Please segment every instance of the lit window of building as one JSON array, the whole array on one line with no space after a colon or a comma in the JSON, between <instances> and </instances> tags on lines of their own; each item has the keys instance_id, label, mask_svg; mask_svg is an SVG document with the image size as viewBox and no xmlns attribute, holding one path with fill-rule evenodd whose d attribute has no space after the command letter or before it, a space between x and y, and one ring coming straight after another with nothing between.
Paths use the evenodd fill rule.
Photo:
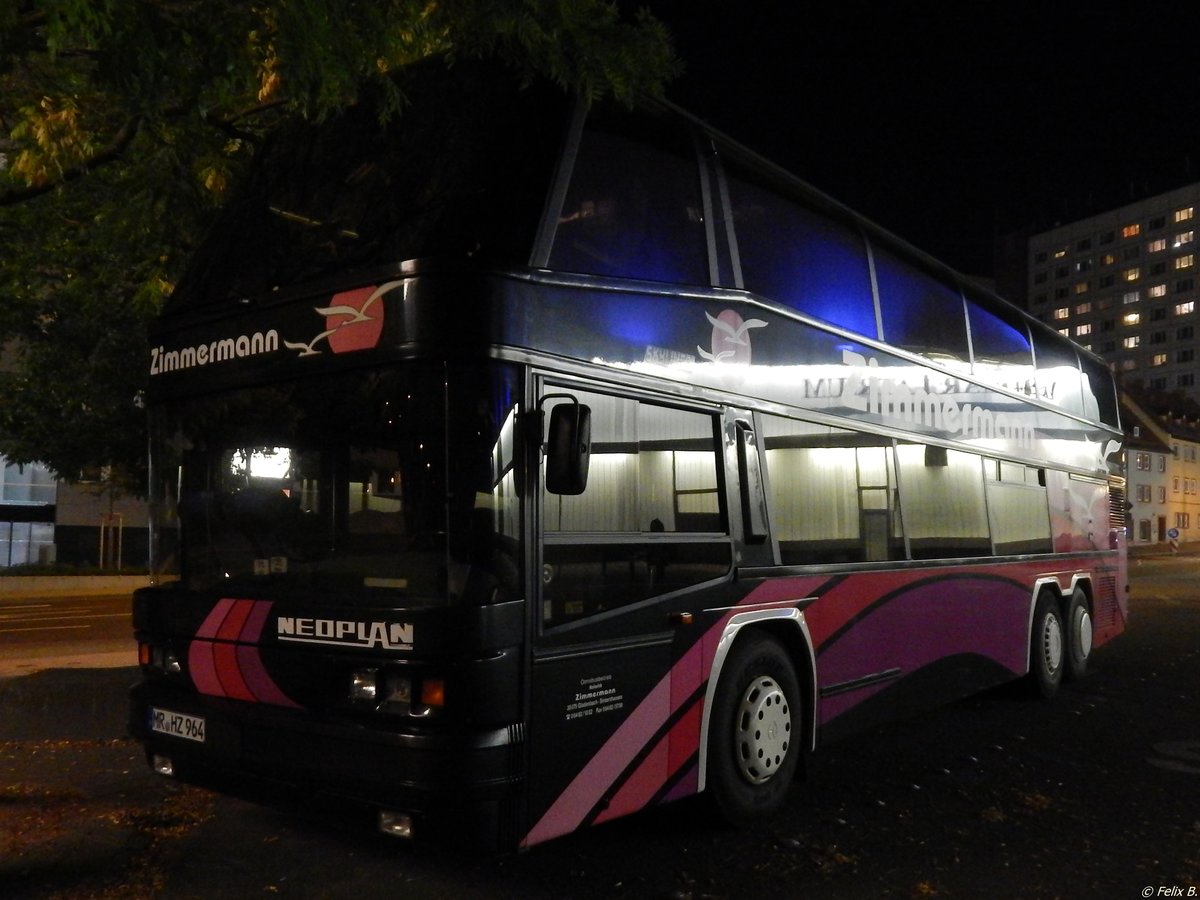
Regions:
<instances>
[{"instance_id":1,"label":"lit window of building","mask_svg":"<svg viewBox=\"0 0 1200 900\"><path fill-rule=\"evenodd\" d=\"M1054 310L1053 317L1056 320L1061 320L1069 318L1069 307L1059 307Z\"/></svg>"},{"instance_id":2,"label":"lit window of building","mask_svg":"<svg viewBox=\"0 0 1200 900\"><path fill-rule=\"evenodd\" d=\"M1194 232L1189 230L1184 232L1177 233L1174 237L1173 242L1173 247L1177 249L1186 245L1194 242Z\"/></svg>"},{"instance_id":3,"label":"lit window of building","mask_svg":"<svg viewBox=\"0 0 1200 900\"><path fill-rule=\"evenodd\" d=\"M1063 258L1066 254L1066 248L1060 248L1055 251L1053 255L1055 259Z\"/></svg>"},{"instance_id":4,"label":"lit window of building","mask_svg":"<svg viewBox=\"0 0 1200 900\"><path fill-rule=\"evenodd\" d=\"M1126 349L1136 349L1140 344L1140 336L1133 335L1135 336L1126 337L1122 342L1123 347Z\"/></svg>"},{"instance_id":5,"label":"lit window of building","mask_svg":"<svg viewBox=\"0 0 1200 900\"><path fill-rule=\"evenodd\" d=\"M1124 325L1129 326L1140 324L1141 316L1139 312L1131 312L1123 315L1122 322Z\"/></svg>"},{"instance_id":6,"label":"lit window of building","mask_svg":"<svg viewBox=\"0 0 1200 900\"><path fill-rule=\"evenodd\" d=\"M1164 251L1166 249L1167 243L1165 238L1160 238L1150 242L1147 246L1148 252L1153 253Z\"/></svg>"},{"instance_id":7,"label":"lit window of building","mask_svg":"<svg viewBox=\"0 0 1200 900\"><path fill-rule=\"evenodd\" d=\"M1080 282L1074 285L1074 291L1076 295L1087 293L1089 289L1089 282Z\"/></svg>"},{"instance_id":8,"label":"lit window of building","mask_svg":"<svg viewBox=\"0 0 1200 900\"><path fill-rule=\"evenodd\" d=\"M1186 315L1193 313L1195 309L1195 301L1184 301L1175 305L1174 310L1175 315L1179 316Z\"/></svg>"},{"instance_id":9,"label":"lit window of building","mask_svg":"<svg viewBox=\"0 0 1200 900\"><path fill-rule=\"evenodd\" d=\"M1122 271L1121 274L1122 279L1128 282L1137 280L1140 276L1140 267L1131 267Z\"/></svg>"},{"instance_id":10,"label":"lit window of building","mask_svg":"<svg viewBox=\"0 0 1200 900\"><path fill-rule=\"evenodd\" d=\"M1154 355L1151 360L1151 366L1156 367L1164 365L1167 363L1167 354L1163 353L1159 353Z\"/></svg>"},{"instance_id":11,"label":"lit window of building","mask_svg":"<svg viewBox=\"0 0 1200 900\"><path fill-rule=\"evenodd\" d=\"M1162 297L1166 295L1167 289L1165 284L1152 285L1148 290L1148 295L1152 298Z\"/></svg>"},{"instance_id":12,"label":"lit window of building","mask_svg":"<svg viewBox=\"0 0 1200 900\"><path fill-rule=\"evenodd\" d=\"M1121 232L1123 238L1129 238L1137 236L1141 233L1141 229L1140 224L1134 224L1124 225Z\"/></svg>"},{"instance_id":13,"label":"lit window of building","mask_svg":"<svg viewBox=\"0 0 1200 900\"><path fill-rule=\"evenodd\" d=\"M1175 211L1174 216L1174 222L1178 223L1192 219L1194 215L1194 207L1189 206Z\"/></svg>"},{"instance_id":14,"label":"lit window of building","mask_svg":"<svg viewBox=\"0 0 1200 900\"><path fill-rule=\"evenodd\" d=\"M1090 302L1079 303L1075 308L1075 313L1078 315L1084 315L1091 312L1092 307Z\"/></svg>"},{"instance_id":15,"label":"lit window of building","mask_svg":"<svg viewBox=\"0 0 1200 900\"><path fill-rule=\"evenodd\" d=\"M1076 326L1075 331L1075 336L1077 337L1089 335L1092 333L1092 326L1089 322Z\"/></svg>"},{"instance_id":16,"label":"lit window of building","mask_svg":"<svg viewBox=\"0 0 1200 900\"><path fill-rule=\"evenodd\" d=\"M1194 254L1187 254L1174 259L1174 265L1175 269L1191 268L1194 264Z\"/></svg>"}]
</instances>

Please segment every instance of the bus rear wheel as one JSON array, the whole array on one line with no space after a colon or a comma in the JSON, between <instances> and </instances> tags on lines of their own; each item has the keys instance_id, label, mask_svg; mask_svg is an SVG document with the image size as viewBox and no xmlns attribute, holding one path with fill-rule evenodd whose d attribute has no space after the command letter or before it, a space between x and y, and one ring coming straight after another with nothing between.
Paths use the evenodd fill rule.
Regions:
<instances>
[{"instance_id":1,"label":"bus rear wheel","mask_svg":"<svg viewBox=\"0 0 1200 900\"><path fill-rule=\"evenodd\" d=\"M1065 668L1064 675L1069 680L1078 679L1085 674L1092 648L1093 636L1093 626L1086 594L1079 588L1075 588L1068 601L1065 618L1066 638Z\"/></svg>"},{"instance_id":2,"label":"bus rear wheel","mask_svg":"<svg viewBox=\"0 0 1200 900\"><path fill-rule=\"evenodd\" d=\"M793 664L779 643L763 635L737 641L727 658L715 692L708 738L708 788L722 816L736 825L777 811L784 803L801 754L803 728L799 687Z\"/></svg>"},{"instance_id":3,"label":"bus rear wheel","mask_svg":"<svg viewBox=\"0 0 1200 900\"><path fill-rule=\"evenodd\" d=\"M1038 598L1034 612L1030 641L1030 681L1037 694L1047 699L1054 696L1062 682L1067 654L1061 609L1056 597L1045 590Z\"/></svg>"}]
</instances>

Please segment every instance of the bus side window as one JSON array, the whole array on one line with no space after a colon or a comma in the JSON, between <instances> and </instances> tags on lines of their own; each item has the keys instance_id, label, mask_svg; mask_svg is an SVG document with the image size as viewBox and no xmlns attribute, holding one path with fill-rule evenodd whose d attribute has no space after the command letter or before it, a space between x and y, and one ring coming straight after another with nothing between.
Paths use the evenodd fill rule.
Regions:
<instances>
[{"instance_id":1,"label":"bus side window","mask_svg":"<svg viewBox=\"0 0 1200 900\"><path fill-rule=\"evenodd\" d=\"M716 420L713 415L651 404L632 399L570 389L570 393L592 410L591 459L586 488L578 495L550 493L543 482L541 510L543 537L543 623L549 627L587 617L721 576L732 562L718 471L720 456ZM548 408L561 401L549 400Z\"/></svg>"},{"instance_id":2,"label":"bus side window","mask_svg":"<svg viewBox=\"0 0 1200 900\"><path fill-rule=\"evenodd\" d=\"M745 288L818 319L872 337L877 337L876 317L864 239L859 233L829 218L819 216L797 202L746 179L730 177L729 184L738 251Z\"/></svg>"},{"instance_id":3,"label":"bus side window","mask_svg":"<svg viewBox=\"0 0 1200 900\"><path fill-rule=\"evenodd\" d=\"M975 454L942 447L900 441L896 449L901 500L903 505L905 531L913 559L960 558L991 555L992 548L984 489L983 459Z\"/></svg>"},{"instance_id":4,"label":"bus side window","mask_svg":"<svg viewBox=\"0 0 1200 900\"><path fill-rule=\"evenodd\" d=\"M1074 414L1084 414L1083 384L1078 355L1069 340L1048 327L1036 325L1031 328L1036 369L1036 394L1041 399Z\"/></svg>"},{"instance_id":5,"label":"bus side window","mask_svg":"<svg viewBox=\"0 0 1200 900\"><path fill-rule=\"evenodd\" d=\"M970 361L965 306L961 294L955 289L905 263L882 248L875 246L874 256L884 340L958 370L968 370Z\"/></svg>"},{"instance_id":6,"label":"bus side window","mask_svg":"<svg viewBox=\"0 0 1200 900\"><path fill-rule=\"evenodd\" d=\"M798 420L764 415L764 444L771 494L772 523L778 538L782 564L793 565L894 560L906 558L896 492L896 473L889 439Z\"/></svg>"},{"instance_id":7,"label":"bus side window","mask_svg":"<svg viewBox=\"0 0 1200 900\"><path fill-rule=\"evenodd\" d=\"M557 227L547 265L557 270L689 284L708 284L707 242L699 186L698 165L690 139L683 130L668 130L660 123L646 117L633 137L598 129L591 121L583 134L572 177Z\"/></svg>"},{"instance_id":8,"label":"bus side window","mask_svg":"<svg viewBox=\"0 0 1200 900\"><path fill-rule=\"evenodd\" d=\"M967 303L973 360L973 374L992 384L998 384L1019 392L1025 392L1024 386L1034 384L1034 374L1031 342L1026 324L1017 311L997 306L985 297L972 297L968 291Z\"/></svg>"}]
</instances>

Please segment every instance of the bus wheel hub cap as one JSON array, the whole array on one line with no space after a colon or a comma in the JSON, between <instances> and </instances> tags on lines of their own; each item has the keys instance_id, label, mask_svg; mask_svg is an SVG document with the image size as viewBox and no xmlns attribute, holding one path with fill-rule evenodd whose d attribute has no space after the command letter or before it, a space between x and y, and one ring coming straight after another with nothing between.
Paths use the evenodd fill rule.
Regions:
<instances>
[{"instance_id":1,"label":"bus wheel hub cap","mask_svg":"<svg viewBox=\"0 0 1200 900\"><path fill-rule=\"evenodd\" d=\"M791 719L790 707L781 687L770 676L760 676L751 683L744 694L738 710L735 738L736 757L739 770L745 779L753 784L760 784L770 779L784 762L790 745Z\"/></svg>"}]
</instances>

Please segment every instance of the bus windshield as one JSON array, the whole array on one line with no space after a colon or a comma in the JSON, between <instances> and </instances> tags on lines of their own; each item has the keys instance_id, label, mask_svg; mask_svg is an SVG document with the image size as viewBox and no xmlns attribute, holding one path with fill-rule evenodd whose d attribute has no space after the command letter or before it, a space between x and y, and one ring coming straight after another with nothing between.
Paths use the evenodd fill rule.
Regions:
<instances>
[{"instance_id":1,"label":"bus windshield","mask_svg":"<svg viewBox=\"0 0 1200 900\"><path fill-rule=\"evenodd\" d=\"M177 569L187 588L228 590L283 599L319 592L322 599L337 602L378 601L407 606L451 603L462 599L482 604L508 598L516 583L516 462L513 446L514 411L508 398L485 387L495 382L478 369L425 365L351 372L201 397L172 406L157 423L156 434L163 465L155 471L158 569Z\"/></svg>"}]
</instances>

